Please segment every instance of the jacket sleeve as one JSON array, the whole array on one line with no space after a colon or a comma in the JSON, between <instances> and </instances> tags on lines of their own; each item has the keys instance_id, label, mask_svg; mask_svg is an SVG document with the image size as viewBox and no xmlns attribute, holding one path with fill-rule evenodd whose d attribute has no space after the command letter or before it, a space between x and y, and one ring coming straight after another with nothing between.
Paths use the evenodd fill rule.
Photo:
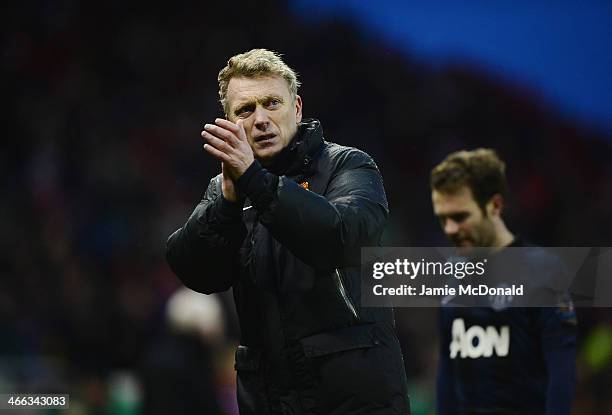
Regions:
<instances>
[{"instance_id":1,"label":"jacket sleeve","mask_svg":"<svg viewBox=\"0 0 612 415\"><path fill-rule=\"evenodd\" d=\"M569 299L566 306L543 308L540 313L539 321L541 332L541 342L548 374L548 380L546 404L546 415L559 415L570 414L576 381L576 370L575 366L576 352L576 315Z\"/></svg>"},{"instance_id":2,"label":"jacket sleeve","mask_svg":"<svg viewBox=\"0 0 612 415\"><path fill-rule=\"evenodd\" d=\"M166 254L168 262L171 268L186 286L196 291L208 294L224 291L231 287L238 270L238 250L246 234L246 229L242 220L242 204L230 202L223 198L221 191L220 176L212 179L204 196L184 225L168 237Z\"/></svg>"},{"instance_id":3,"label":"jacket sleeve","mask_svg":"<svg viewBox=\"0 0 612 415\"><path fill-rule=\"evenodd\" d=\"M373 160L366 154L358 150L352 149L341 153L334 162L336 167L324 196L306 190L290 179L284 176L278 177L263 168L256 160L238 181L237 185L249 198L260 215L260 221L280 243L306 264L319 269L327 269L342 266L359 266L360 250L362 246L378 246L388 214L388 207L381 176Z\"/></svg>"}]
</instances>

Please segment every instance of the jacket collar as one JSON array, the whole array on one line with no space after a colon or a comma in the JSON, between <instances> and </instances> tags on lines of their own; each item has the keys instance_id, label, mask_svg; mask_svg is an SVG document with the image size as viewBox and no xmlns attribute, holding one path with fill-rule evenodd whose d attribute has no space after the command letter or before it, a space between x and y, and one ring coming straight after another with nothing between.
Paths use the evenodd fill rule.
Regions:
<instances>
[{"instance_id":1,"label":"jacket collar","mask_svg":"<svg viewBox=\"0 0 612 415\"><path fill-rule=\"evenodd\" d=\"M321 125L319 121L315 119L306 119L298 125L297 132L292 140L276 157L272 163L266 167L270 171L275 174L280 175L294 176L307 173L310 169L313 160L318 154L323 147L324 139Z\"/></svg>"}]
</instances>

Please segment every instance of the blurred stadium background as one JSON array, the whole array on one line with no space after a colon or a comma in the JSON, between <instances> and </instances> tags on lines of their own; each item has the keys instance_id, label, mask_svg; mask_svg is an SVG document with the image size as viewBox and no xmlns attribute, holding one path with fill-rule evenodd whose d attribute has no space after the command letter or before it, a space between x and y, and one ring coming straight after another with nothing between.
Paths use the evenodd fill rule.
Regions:
<instances>
[{"instance_id":1,"label":"blurred stadium background","mask_svg":"<svg viewBox=\"0 0 612 415\"><path fill-rule=\"evenodd\" d=\"M508 163L511 194L508 221L512 229L538 244L554 246L612 246L612 7L609 2L501 2L472 2L467 9L445 0L423 6L384 0L368 11L363 1L172 2L91 2L38 0L6 3L0 16L3 111L0 174L2 184L0 256L0 392L54 392L71 394L70 414L196 413L235 415L233 353L238 333L229 295L206 297L180 290L180 284L164 262L165 238L185 220L219 166L203 153L199 133L204 123L222 114L217 101L217 72L231 55L258 46L280 51L301 76L305 116L321 118L328 139L360 148L374 156L384 176L392 214L384 241L388 246L446 244L431 211L428 186L429 169L450 151L481 146L496 147ZM580 309L577 414L612 414L612 310ZM415 414L432 414L437 341L435 309L400 309L397 318Z\"/></svg>"}]
</instances>

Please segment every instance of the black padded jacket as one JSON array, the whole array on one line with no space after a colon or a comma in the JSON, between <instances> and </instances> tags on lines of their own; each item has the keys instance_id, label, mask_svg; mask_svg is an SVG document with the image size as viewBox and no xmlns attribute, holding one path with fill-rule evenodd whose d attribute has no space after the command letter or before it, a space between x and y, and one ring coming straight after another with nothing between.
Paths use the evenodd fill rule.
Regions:
<instances>
[{"instance_id":1,"label":"black padded jacket","mask_svg":"<svg viewBox=\"0 0 612 415\"><path fill-rule=\"evenodd\" d=\"M264 169L256 160L235 184L245 197L238 203L229 202L222 197L220 175L212 179L203 198L185 224L170 236L167 243L167 259L172 269L188 288L204 293L214 293L232 288L241 329L241 343L236 352L238 399L241 414L407 414L409 410L402 356L394 330L393 314L390 308L361 307L360 247L378 245L389 212L381 176L372 158L364 152L325 141L319 121L309 120L301 123L293 140L275 159L274 164Z\"/></svg>"}]
</instances>

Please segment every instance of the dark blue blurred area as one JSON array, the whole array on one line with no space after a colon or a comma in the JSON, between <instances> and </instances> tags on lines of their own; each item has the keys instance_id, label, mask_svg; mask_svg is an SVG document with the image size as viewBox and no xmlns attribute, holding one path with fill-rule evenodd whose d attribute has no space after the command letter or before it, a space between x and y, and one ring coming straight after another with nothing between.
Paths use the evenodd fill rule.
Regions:
<instances>
[{"instance_id":1,"label":"dark blue blurred area","mask_svg":"<svg viewBox=\"0 0 612 415\"><path fill-rule=\"evenodd\" d=\"M165 263L165 239L186 220L219 166L203 152L199 134L203 124L222 114L218 101L216 75L230 56L257 46L278 50L301 77L305 116L320 118L328 140L364 149L375 158L383 174L392 213L385 237L386 245L430 246L446 243L431 210L428 182L430 169L450 151L481 146L496 148L508 164L510 195L507 224L537 244L556 246L608 246L612 244L612 134L567 117L531 88L523 87L481 67L456 59L441 65L429 65L381 36L371 36L340 15L318 19L320 10L278 1L219 3L180 1L174 3L39 1L5 3L0 18L4 134L0 154L0 179L5 195L0 201L1 226L0 251L0 391L67 391L86 413L134 413L116 408L135 378L137 384L154 344L165 335L164 304L180 284ZM612 314L609 309L580 310L581 326L577 414L604 413L594 408L612 408L607 386L612 379ZM399 309L398 324L417 415L431 411L435 365L436 311ZM220 361L238 339L230 316L225 342L214 361ZM224 398L232 362L215 376L218 395ZM226 414L233 413L231 405L220 404ZM588 69L600 61L581 62ZM222 297L230 315L232 302Z\"/></svg>"},{"instance_id":2,"label":"dark blue blurred area","mask_svg":"<svg viewBox=\"0 0 612 415\"><path fill-rule=\"evenodd\" d=\"M367 35L382 38L429 66L443 66L449 63L460 63L494 74L505 82L522 85L536 91L547 105L585 124L612 131L612 51L612 3L596 0L578 2L570 1L507 1L485 2L481 1L459 2L448 0L439 0L427 2L384 0L373 2L342 0L292 0L293 11L310 17L314 20L329 17L335 18L342 17L358 24Z\"/></svg>"}]
</instances>

